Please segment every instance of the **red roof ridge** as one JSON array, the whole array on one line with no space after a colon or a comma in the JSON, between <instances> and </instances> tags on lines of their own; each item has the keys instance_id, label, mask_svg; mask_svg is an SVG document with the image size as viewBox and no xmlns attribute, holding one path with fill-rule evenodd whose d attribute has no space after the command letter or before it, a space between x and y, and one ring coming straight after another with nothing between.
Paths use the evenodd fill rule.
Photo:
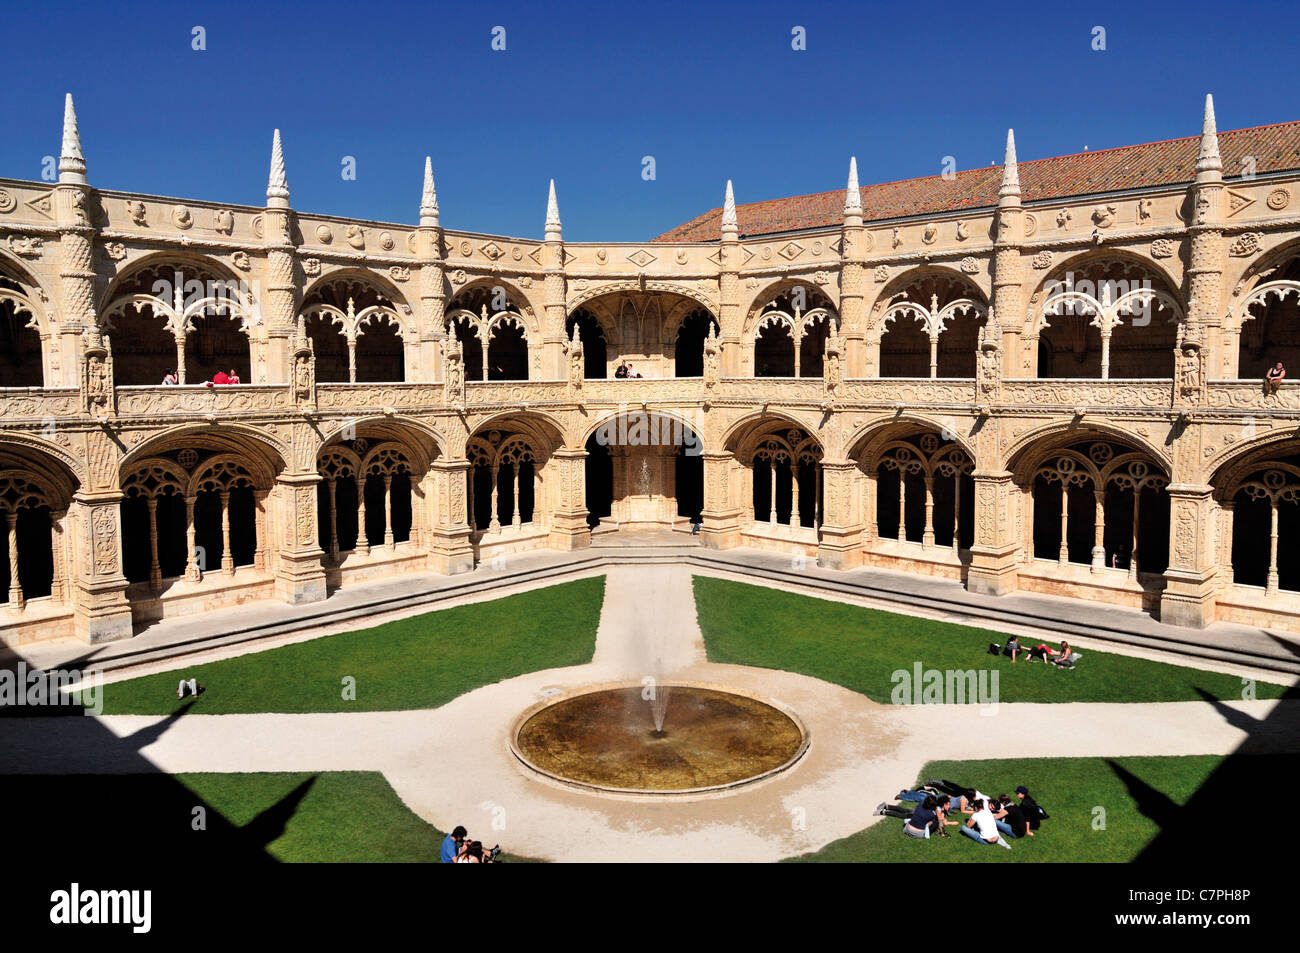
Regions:
<instances>
[{"instance_id":1,"label":"red roof ridge","mask_svg":"<svg viewBox=\"0 0 1300 953\"><path fill-rule=\"evenodd\" d=\"M1200 139L1200 132L1193 135L1110 147L1103 149L1082 151L1021 161L1017 161L1017 167L1022 169L1027 166L1082 156L1102 155L1108 152L1140 148ZM773 202L818 198L824 196L843 193L845 189L832 189L818 192L776 197L737 204L737 211ZM1299 119L1217 132L1219 138L1281 126L1300 125ZM860 188L865 189L900 185L943 177L932 174L882 182L863 184ZM694 224L722 210L720 205L670 230L667 234ZM995 164L990 166L980 166L956 171L956 177L1001 167Z\"/></svg>"}]
</instances>

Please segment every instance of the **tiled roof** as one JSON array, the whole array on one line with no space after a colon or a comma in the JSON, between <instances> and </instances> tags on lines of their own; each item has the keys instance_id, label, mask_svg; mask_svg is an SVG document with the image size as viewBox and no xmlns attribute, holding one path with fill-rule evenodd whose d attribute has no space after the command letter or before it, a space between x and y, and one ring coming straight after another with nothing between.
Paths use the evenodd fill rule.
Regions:
<instances>
[{"instance_id":1,"label":"tiled roof","mask_svg":"<svg viewBox=\"0 0 1300 953\"><path fill-rule=\"evenodd\" d=\"M1191 182L1201 137L1196 136L1018 163L1023 202ZM998 165L958 172L954 180L934 176L860 187L865 221L871 221L996 206L1003 168ZM841 224L844 189L736 206L740 233L751 236L836 226ZM1245 156L1254 156L1257 174L1300 169L1300 121L1218 133L1225 177L1235 177L1241 173ZM656 242L718 241L722 209L716 208L656 238Z\"/></svg>"}]
</instances>

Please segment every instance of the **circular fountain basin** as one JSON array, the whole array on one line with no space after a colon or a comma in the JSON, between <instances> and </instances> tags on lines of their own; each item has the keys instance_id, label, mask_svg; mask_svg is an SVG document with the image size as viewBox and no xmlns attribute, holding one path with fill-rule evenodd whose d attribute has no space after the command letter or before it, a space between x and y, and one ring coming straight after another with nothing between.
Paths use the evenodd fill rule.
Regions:
<instances>
[{"instance_id":1,"label":"circular fountain basin","mask_svg":"<svg viewBox=\"0 0 1300 953\"><path fill-rule=\"evenodd\" d=\"M524 713L511 736L512 751L525 766L551 780L594 791L640 795L677 795L724 791L768 778L794 765L809 747L808 731L794 715L749 695L708 687L684 685L669 685L662 732L656 730L653 707L641 685L594 690L548 702Z\"/></svg>"}]
</instances>

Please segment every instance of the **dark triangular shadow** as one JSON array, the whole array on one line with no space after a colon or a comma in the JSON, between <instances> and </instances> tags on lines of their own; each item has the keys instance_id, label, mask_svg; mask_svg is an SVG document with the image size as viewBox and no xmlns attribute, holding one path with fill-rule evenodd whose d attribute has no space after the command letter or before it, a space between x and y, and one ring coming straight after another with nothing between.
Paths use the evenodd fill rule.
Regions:
<instances>
[{"instance_id":1,"label":"dark triangular shadow","mask_svg":"<svg viewBox=\"0 0 1300 953\"><path fill-rule=\"evenodd\" d=\"M1114 760L1106 759L1105 763L1125 785L1139 812L1157 824L1163 832L1179 823L1181 808L1171 799L1133 774Z\"/></svg>"},{"instance_id":2,"label":"dark triangular shadow","mask_svg":"<svg viewBox=\"0 0 1300 953\"><path fill-rule=\"evenodd\" d=\"M317 781L317 776L313 776L303 781L273 805L259 814L251 821L240 829L250 847L264 850L274 841L283 836L289 822L297 811L300 804Z\"/></svg>"},{"instance_id":3,"label":"dark triangular shadow","mask_svg":"<svg viewBox=\"0 0 1300 953\"><path fill-rule=\"evenodd\" d=\"M191 700L175 711L166 716L163 720L140 729L130 735L122 737L119 744L129 745L136 753L154 743L182 717L190 711L195 702Z\"/></svg>"}]
</instances>

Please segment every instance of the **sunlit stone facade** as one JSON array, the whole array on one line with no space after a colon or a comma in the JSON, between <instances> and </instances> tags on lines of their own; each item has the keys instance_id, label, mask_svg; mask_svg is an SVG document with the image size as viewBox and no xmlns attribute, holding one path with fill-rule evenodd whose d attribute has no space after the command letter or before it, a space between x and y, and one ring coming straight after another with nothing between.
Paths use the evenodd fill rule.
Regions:
<instances>
[{"instance_id":1,"label":"sunlit stone facade","mask_svg":"<svg viewBox=\"0 0 1300 953\"><path fill-rule=\"evenodd\" d=\"M0 488L8 551L0 577L0 631L9 644L71 634L91 642L130 637L135 624L259 600L314 602L336 587L403 572L459 573L512 551L588 547L593 535L649 525L683 531L698 516L704 546L775 549L837 568L871 566L957 579L976 592L1035 591L1147 609L1170 623L1198 626L1216 619L1299 628L1300 388L1261 381L1274 359L1300 368L1300 162L1243 176L1223 162L1209 102L1192 181L1026 199L1010 139L995 204L883 218L864 206L854 167L836 225L742 233L731 189L712 240L567 244L552 186L541 241L443 229L427 163L417 226L340 219L292 210L278 132L264 208L121 193L91 186L69 99L57 183L0 181ZM241 384L205 384L233 368ZM642 378L615 379L623 360Z\"/></svg>"}]
</instances>

